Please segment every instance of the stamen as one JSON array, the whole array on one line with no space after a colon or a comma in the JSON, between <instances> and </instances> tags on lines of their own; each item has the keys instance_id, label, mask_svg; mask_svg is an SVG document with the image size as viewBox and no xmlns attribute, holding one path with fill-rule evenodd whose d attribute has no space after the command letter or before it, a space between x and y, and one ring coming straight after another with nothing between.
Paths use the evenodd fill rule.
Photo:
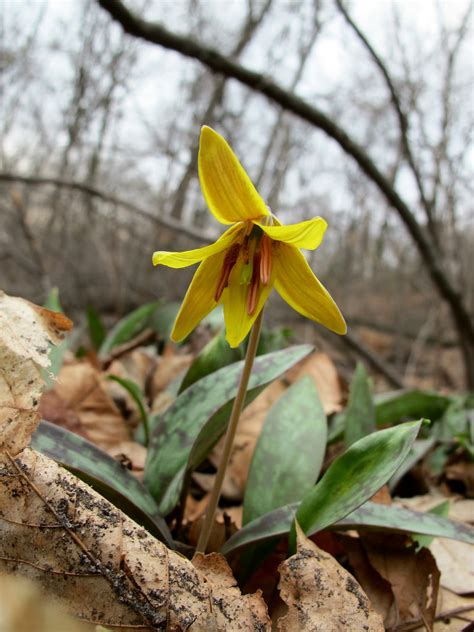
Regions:
<instances>
[{"instance_id":1,"label":"stamen","mask_svg":"<svg viewBox=\"0 0 474 632\"><path fill-rule=\"evenodd\" d=\"M265 233L262 238L261 245L260 275L260 278L263 285L267 285L269 281L271 276L272 266L272 241Z\"/></svg>"},{"instance_id":2,"label":"stamen","mask_svg":"<svg viewBox=\"0 0 474 632\"><path fill-rule=\"evenodd\" d=\"M258 299L259 295L260 277L261 253L257 252L254 257L253 266L253 270L252 279L248 290L247 299L247 314L252 317L257 307Z\"/></svg>"},{"instance_id":3,"label":"stamen","mask_svg":"<svg viewBox=\"0 0 474 632\"><path fill-rule=\"evenodd\" d=\"M228 285L230 274L234 266L237 261L241 246L239 243L235 243L230 246L225 256L221 272L214 296L215 301L218 302L220 299L224 290Z\"/></svg>"}]
</instances>

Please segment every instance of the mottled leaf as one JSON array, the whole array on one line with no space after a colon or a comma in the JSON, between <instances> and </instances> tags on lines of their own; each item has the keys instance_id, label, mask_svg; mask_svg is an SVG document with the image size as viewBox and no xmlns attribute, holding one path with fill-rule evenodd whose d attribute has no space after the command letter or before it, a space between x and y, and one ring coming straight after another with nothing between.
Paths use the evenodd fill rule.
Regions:
<instances>
[{"instance_id":1,"label":"mottled leaf","mask_svg":"<svg viewBox=\"0 0 474 632\"><path fill-rule=\"evenodd\" d=\"M231 348L225 338L225 330L221 330L217 335L210 340L193 362L186 373L181 383L179 391L180 393L197 381L219 369L242 359L243 355L241 347Z\"/></svg>"},{"instance_id":2,"label":"mottled leaf","mask_svg":"<svg viewBox=\"0 0 474 632\"><path fill-rule=\"evenodd\" d=\"M152 433L145 470L145 483L158 504L163 515L169 513L178 501L186 471L193 469L202 461L218 440L225 430L243 366L243 361L219 370L197 382L184 391L160 418ZM313 351L310 345L301 345L260 357L255 360L246 399L247 404L256 397L263 387Z\"/></svg>"},{"instance_id":3,"label":"mottled leaf","mask_svg":"<svg viewBox=\"0 0 474 632\"><path fill-rule=\"evenodd\" d=\"M367 374L363 365L358 363L351 383L349 399L345 414L345 433L344 437L346 447L348 447L360 439L375 431L376 424L371 381Z\"/></svg>"},{"instance_id":4,"label":"mottled leaf","mask_svg":"<svg viewBox=\"0 0 474 632\"><path fill-rule=\"evenodd\" d=\"M383 394L376 397L376 419L378 425L390 425L411 418L427 418L433 421L440 418L452 400L448 397L442 396L435 393L426 392L415 390L409 391L398 391L394 393Z\"/></svg>"},{"instance_id":5,"label":"mottled leaf","mask_svg":"<svg viewBox=\"0 0 474 632\"><path fill-rule=\"evenodd\" d=\"M135 402L139 410L143 428L144 445L147 446L149 442L150 432L150 428L149 417L147 412L143 394L137 384L131 380L112 375L108 375L108 379L112 380L118 383L128 392Z\"/></svg>"},{"instance_id":6,"label":"mottled leaf","mask_svg":"<svg viewBox=\"0 0 474 632\"><path fill-rule=\"evenodd\" d=\"M343 518L374 495L377 490L388 481L405 459L419 431L422 421L406 423L370 434L356 442L342 455L332 463L322 478L302 501L297 511L296 518L305 533L316 530L321 530Z\"/></svg>"},{"instance_id":7,"label":"mottled leaf","mask_svg":"<svg viewBox=\"0 0 474 632\"><path fill-rule=\"evenodd\" d=\"M31 446L62 465L93 488L138 523L165 542L169 546L173 546L173 539L165 522L159 513L156 503L141 483L127 470L118 462L89 441L61 427L42 420L32 437Z\"/></svg>"},{"instance_id":8,"label":"mottled leaf","mask_svg":"<svg viewBox=\"0 0 474 632\"><path fill-rule=\"evenodd\" d=\"M415 533L438 537L443 537L474 544L474 529L468 525L431 514L419 512L393 505L384 505L368 501L344 518L329 526L330 529L343 530L378 530L403 533ZM226 555L238 549L269 540L286 536L289 532L299 504L293 503L270 512L248 524L232 536L223 546L221 552ZM317 531L310 530L308 536Z\"/></svg>"},{"instance_id":9,"label":"mottled leaf","mask_svg":"<svg viewBox=\"0 0 474 632\"><path fill-rule=\"evenodd\" d=\"M256 445L249 472L243 506L243 525L272 510L288 503L299 501L311 489L319 474L325 453L327 433L326 417L313 380L308 375L291 386L269 410L260 436Z\"/></svg>"}]
</instances>

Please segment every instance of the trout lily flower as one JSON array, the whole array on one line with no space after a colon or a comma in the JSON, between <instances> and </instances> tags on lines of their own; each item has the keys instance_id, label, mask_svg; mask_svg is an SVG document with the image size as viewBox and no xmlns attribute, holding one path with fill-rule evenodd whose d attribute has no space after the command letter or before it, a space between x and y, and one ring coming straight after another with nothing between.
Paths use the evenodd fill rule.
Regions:
<instances>
[{"instance_id":1,"label":"trout lily flower","mask_svg":"<svg viewBox=\"0 0 474 632\"><path fill-rule=\"evenodd\" d=\"M320 244L327 226L326 221L319 217L291 225L284 226L274 217L257 191L227 142L211 128L204 126L201 133L198 163L199 177L204 197L210 211L219 222L230 226L215 243L208 246L180 253L158 251L153 254L153 264L181 268L200 263L186 294L175 321L171 337L176 342L185 338L209 312L219 304L223 304L227 340L231 347L236 347L244 340L274 287L286 302L299 313L339 334L346 333L346 324L336 304L312 271L300 249L315 250Z\"/></svg>"}]
</instances>

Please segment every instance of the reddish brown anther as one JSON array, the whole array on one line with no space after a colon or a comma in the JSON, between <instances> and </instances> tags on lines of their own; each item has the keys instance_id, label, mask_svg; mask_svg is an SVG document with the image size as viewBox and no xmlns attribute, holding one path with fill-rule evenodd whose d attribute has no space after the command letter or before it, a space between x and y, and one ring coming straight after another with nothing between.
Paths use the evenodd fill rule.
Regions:
<instances>
[{"instance_id":1,"label":"reddish brown anther","mask_svg":"<svg viewBox=\"0 0 474 632\"><path fill-rule=\"evenodd\" d=\"M257 252L254 257L253 264L253 269L252 278L249 287L247 297L247 313L249 316L253 315L257 307L258 300L259 296L260 278L261 254L260 252Z\"/></svg>"},{"instance_id":2,"label":"reddish brown anther","mask_svg":"<svg viewBox=\"0 0 474 632\"><path fill-rule=\"evenodd\" d=\"M264 234L261 241L261 249L260 272L260 279L263 285L267 285L269 281L271 276L272 266L272 240L265 234Z\"/></svg>"},{"instance_id":3,"label":"reddish brown anther","mask_svg":"<svg viewBox=\"0 0 474 632\"><path fill-rule=\"evenodd\" d=\"M214 296L215 301L218 302L219 301L224 290L227 286L229 281L230 274L233 268L237 261L241 246L237 243L235 243L230 246L225 256L221 272Z\"/></svg>"}]
</instances>

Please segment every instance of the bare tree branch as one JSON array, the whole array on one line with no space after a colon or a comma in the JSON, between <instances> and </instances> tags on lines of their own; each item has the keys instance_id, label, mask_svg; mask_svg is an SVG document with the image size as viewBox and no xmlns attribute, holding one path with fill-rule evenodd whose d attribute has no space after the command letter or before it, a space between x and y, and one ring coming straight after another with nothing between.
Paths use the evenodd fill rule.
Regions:
<instances>
[{"instance_id":1,"label":"bare tree branch","mask_svg":"<svg viewBox=\"0 0 474 632\"><path fill-rule=\"evenodd\" d=\"M437 252L433 244L409 207L378 168L365 150L350 137L347 132L322 111L282 88L259 73L248 69L224 56L214 49L203 45L190 38L178 35L167 30L159 24L145 21L128 10L120 0L98 0L99 4L131 35L176 51L185 56L198 60L214 72L236 79L250 88L264 95L275 103L322 130L337 142L348 155L352 156L369 179L373 181L391 206L395 208L412 238L436 288L449 307L459 335L469 384L474 385L474 324L460 294L455 288L440 264Z\"/></svg>"},{"instance_id":2,"label":"bare tree branch","mask_svg":"<svg viewBox=\"0 0 474 632\"><path fill-rule=\"evenodd\" d=\"M429 227L432 238L437 242L437 233L435 229L432 212L433 206L426 196L423 181L419 169L415 162L408 137L409 125L408 118L402 107L401 101L398 92L386 66L364 34L355 23L344 6L342 0L335 0L337 6L347 22L364 46L381 72L390 94L391 100L397 115L400 131L403 152L411 169L417 185L422 205L426 212Z\"/></svg>"},{"instance_id":3,"label":"bare tree branch","mask_svg":"<svg viewBox=\"0 0 474 632\"><path fill-rule=\"evenodd\" d=\"M214 237L192 229L170 218L161 218L153 215L149 212L138 206L129 202L111 195L97 188L84 183L54 178L33 176L29 177L11 173L0 173L0 182L17 182L29 185L52 185L61 188L76 190L114 205L123 207L135 214L159 226L179 232L203 243L213 241Z\"/></svg>"}]
</instances>

